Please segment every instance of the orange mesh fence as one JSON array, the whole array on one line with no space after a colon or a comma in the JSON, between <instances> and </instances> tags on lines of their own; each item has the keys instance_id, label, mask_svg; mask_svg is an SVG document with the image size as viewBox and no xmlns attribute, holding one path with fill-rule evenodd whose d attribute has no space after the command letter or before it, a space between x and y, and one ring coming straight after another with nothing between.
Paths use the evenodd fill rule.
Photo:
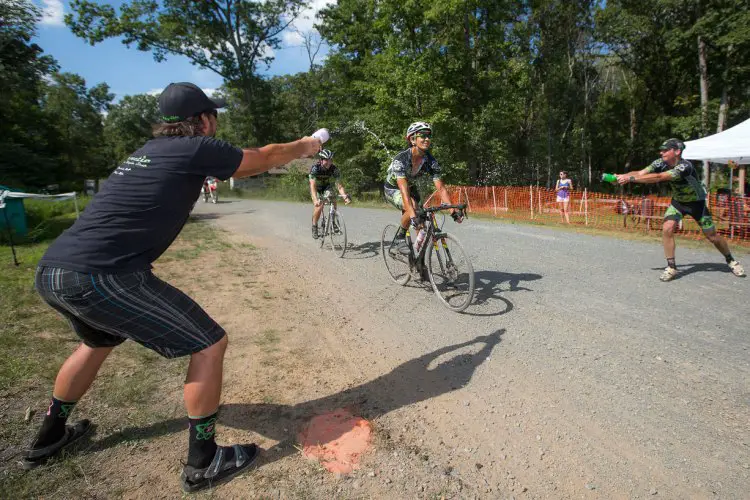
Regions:
<instances>
[{"instance_id":1,"label":"orange mesh fence","mask_svg":"<svg viewBox=\"0 0 750 500\"><path fill-rule=\"evenodd\" d=\"M571 191L567 204L571 225L622 231L660 234L664 216L671 199L667 197L645 196L621 196L584 191ZM500 218L534 221L540 223L556 224L565 223L562 212L563 202L558 201L555 190L533 186L519 187L491 186L481 187L447 186L452 203L466 203L468 212ZM710 195L708 202L715 225L720 234L736 242L750 243L750 199L720 195ZM698 239L703 237L699 225L690 217L684 217L676 233L683 237ZM428 201L429 206L439 204L439 197L433 194Z\"/></svg>"}]
</instances>

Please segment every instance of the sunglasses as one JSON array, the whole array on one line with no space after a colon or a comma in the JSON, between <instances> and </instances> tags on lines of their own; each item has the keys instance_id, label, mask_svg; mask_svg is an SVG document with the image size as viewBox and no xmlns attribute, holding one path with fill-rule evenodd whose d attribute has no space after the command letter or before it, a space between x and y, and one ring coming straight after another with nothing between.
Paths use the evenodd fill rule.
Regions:
<instances>
[{"instance_id":1,"label":"sunglasses","mask_svg":"<svg viewBox=\"0 0 750 500\"><path fill-rule=\"evenodd\" d=\"M431 139L431 134L427 133L418 133L414 135L416 136L416 137L424 139Z\"/></svg>"}]
</instances>

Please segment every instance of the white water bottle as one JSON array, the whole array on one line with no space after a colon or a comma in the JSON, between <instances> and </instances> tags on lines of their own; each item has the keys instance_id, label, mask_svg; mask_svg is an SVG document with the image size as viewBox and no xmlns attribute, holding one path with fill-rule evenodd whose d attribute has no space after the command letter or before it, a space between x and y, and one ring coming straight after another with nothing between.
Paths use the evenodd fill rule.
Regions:
<instances>
[{"instance_id":1,"label":"white water bottle","mask_svg":"<svg viewBox=\"0 0 750 500\"><path fill-rule=\"evenodd\" d=\"M320 140L322 144L326 143L329 139L330 135L329 131L325 128L321 128L312 134L312 137L314 137Z\"/></svg>"},{"instance_id":2,"label":"white water bottle","mask_svg":"<svg viewBox=\"0 0 750 500\"><path fill-rule=\"evenodd\" d=\"M426 231L422 228L418 234L416 241L416 251L419 252L424 241L426 236Z\"/></svg>"}]
</instances>

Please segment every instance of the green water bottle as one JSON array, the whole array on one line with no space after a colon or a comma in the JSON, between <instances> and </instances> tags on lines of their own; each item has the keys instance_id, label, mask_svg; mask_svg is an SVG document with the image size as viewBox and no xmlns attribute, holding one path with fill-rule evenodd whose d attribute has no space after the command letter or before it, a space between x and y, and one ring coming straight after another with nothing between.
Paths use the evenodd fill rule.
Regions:
<instances>
[{"instance_id":1,"label":"green water bottle","mask_svg":"<svg viewBox=\"0 0 750 500\"><path fill-rule=\"evenodd\" d=\"M602 181L605 182L609 182L613 183L617 182L617 178L615 174L605 173L603 174L602 175Z\"/></svg>"}]
</instances>

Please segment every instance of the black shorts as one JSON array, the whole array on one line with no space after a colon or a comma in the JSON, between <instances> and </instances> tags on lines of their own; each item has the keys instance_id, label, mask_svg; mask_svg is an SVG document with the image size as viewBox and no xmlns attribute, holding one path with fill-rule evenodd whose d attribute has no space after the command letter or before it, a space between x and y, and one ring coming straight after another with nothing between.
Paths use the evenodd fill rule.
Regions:
<instances>
[{"instance_id":1,"label":"black shorts","mask_svg":"<svg viewBox=\"0 0 750 500\"><path fill-rule=\"evenodd\" d=\"M120 274L88 274L40 265L36 271L35 287L45 302L63 315L76 333L86 345L93 348L117 346L127 339L133 340L167 358L174 358L195 353L213 345L225 337L225 332L202 308L183 292L154 276L151 271L144 271Z\"/></svg>"},{"instance_id":2,"label":"black shorts","mask_svg":"<svg viewBox=\"0 0 750 500\"><path fill-rule=\"evenodd\" d=\"M703 231L708 231L714 229L714 225L710 211L706 205L705 200L689 202L680 202L673 199L664 216L664 220L673 220L679 222L686 215L691 216L699 225Z\"/></svg>"}]
</instances>

